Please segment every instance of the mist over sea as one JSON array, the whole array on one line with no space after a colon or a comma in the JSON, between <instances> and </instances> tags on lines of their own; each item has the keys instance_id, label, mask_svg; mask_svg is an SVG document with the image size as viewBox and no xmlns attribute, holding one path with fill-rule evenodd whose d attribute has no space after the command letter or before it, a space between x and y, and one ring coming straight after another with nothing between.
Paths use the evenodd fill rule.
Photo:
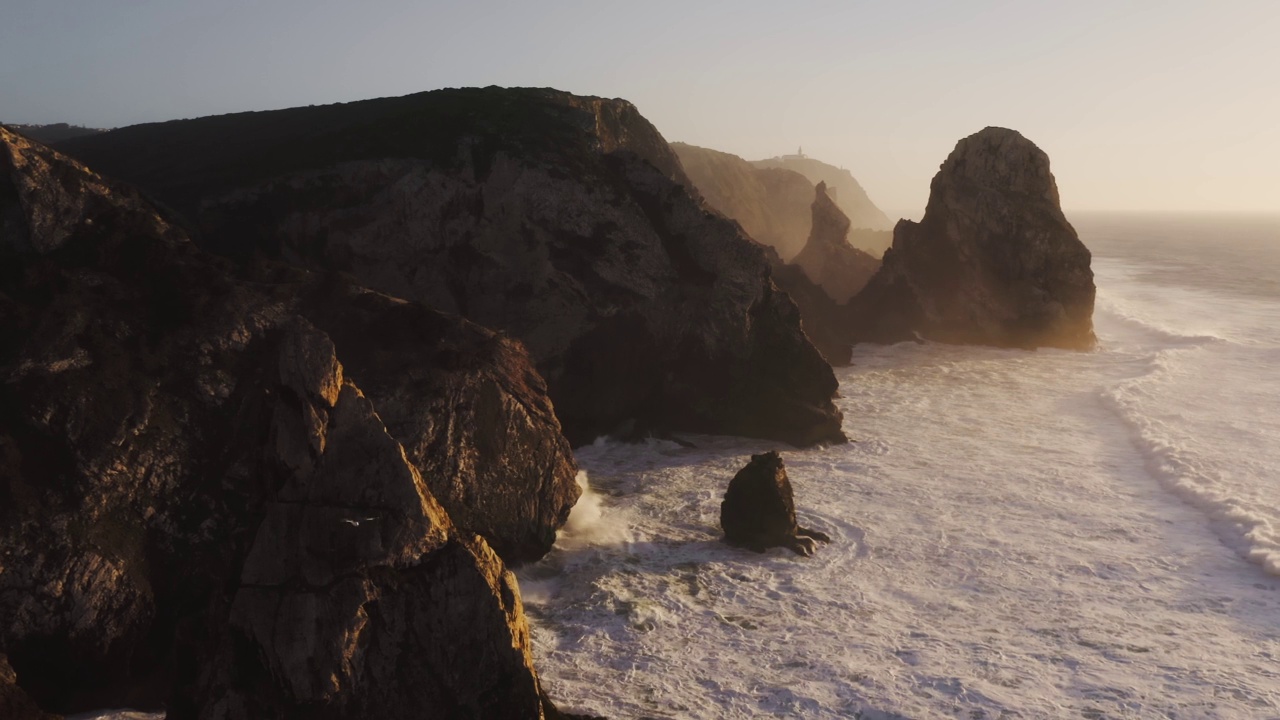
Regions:
<instances>
[{"instance_id":1,"label":"mist over sea","mask_svg":"<svg viewBox=\"0 0 1280 720\"><path fill-rule=\"evenodd\" d=\"M636 446L601 442L578 453L593 494L552 555L519 573L543 681L561 706L618 717L687 718L782 716L813 718L1263 718L1280 716L1280 278L1280 218L1141 214L1068 214L1093 255L1099 295L1094 319L1101 345L1096 352L1015 351L927 344L856 348L853 367L838 370L849 445L807 450L732 438L690 436L695 449L662 440ZM718 512L725 485L753 452L783 450L803 523L828 533L836 540L806 560L780 548L759 556L719 543Z\"/></svg>"}]
</instances>

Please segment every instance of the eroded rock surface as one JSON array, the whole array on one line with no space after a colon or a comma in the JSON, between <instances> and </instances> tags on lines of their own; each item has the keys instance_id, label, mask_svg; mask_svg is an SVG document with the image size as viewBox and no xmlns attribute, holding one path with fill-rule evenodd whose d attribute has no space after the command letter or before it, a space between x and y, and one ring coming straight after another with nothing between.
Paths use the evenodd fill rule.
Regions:
<instances>
[{"instance_id":1,"label":"eroded rock surface","mask_svg":"<svg viewBox=\"0 0 1280 720\"><path fill-rule=\"evenodd\" d=\"M990 127L961 140L933 178L928 206L921 222L900 221L895 229L893 248L887 252L879 272L853 302L852 328L855 339L890 343L919 336L945 342L1020 347L1089 348L1095 343L1092 320L1095 290L1089 252L1063 214L1047 154L1014 130Z\"/></svg>"},{"instance_id":2,"label":"eroded rock surface","mask_svg":"<svg viewBox=\"0 0 1280 720\"><path fill-rule=\"evenodd\" d=\"M349 272L363 285L466 317L522 340L538 363L567 436L578 444L626 426L652 431L685 430L781 439L799 445L843 440L832 371L801 331L795 305L773 284L766 252L685 190L688 181L663 137L626 101L578 97L554 91L488 88L441 91L391 99L141 126L67 142L63 147L107 171L138 183L187 215L200 228L203 245L230 256L263 253L309 268Z\"/></svg>"},{"instance_id":3,"label":"eroded rock surface","mask_svg":"<svg viewBox=\"0 0 1280 720\"><path fill-rule=\"evenodd\" d=\"M782 460L778 453L773 451L753 456L750 462L731 479L721 506L721 523L727 543L762 553L772 547L785 547L803 556L812 556L817 542L830 542L830 538L824 533L798 526L792 488Z\"/></svg>"},{"instance_id":4,"label":"eroded rock surface","mask_svg":"<svg viewBox=\"0 0 1280 720\"><path fill-rule=\"evenodd\" d=\"M816 185L811 211L812 215L811 230L807 243L793 261L838 304L845 303L864 287L879 268L880 262L866 253L853 247L847 240L851 222L829 197L825 183Z\"/></svg>"},{"instance_id":5,"label":"eroded rock surface","mask_svg":"<svg viewBox=\"0 0 1280 720\"><path fill-rule=\"evenodd\" d=\"M7 655L21 688L49 711L72 712L101 707L165 708L171 718L346 717L349 711L383 717L544 717L556 712L542 695L528 657L528 637L513 579L487 544L454 521L430 488L494 482L522 462L547 462L539 471L505 476L553 499L472 508L471 518L518 556L538 556L578 495L571 460L533 367L517 344L456 318L303 271L262 265L242 271L201 251L138 194L0 128L0 539L0 654ZM416 443L448 458L419 468L403 449ZM395 433L376 412L378 396L399 402ZM383 376L411 365L416 369L403 377ZM340 360L353 347L351 368Z\"/></svg>"}]
</instances>

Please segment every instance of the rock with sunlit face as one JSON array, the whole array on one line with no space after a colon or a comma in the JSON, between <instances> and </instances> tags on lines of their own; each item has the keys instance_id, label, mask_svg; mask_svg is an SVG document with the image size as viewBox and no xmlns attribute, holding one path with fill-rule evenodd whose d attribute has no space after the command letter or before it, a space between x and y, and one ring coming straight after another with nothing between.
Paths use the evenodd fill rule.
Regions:
<instances>
[{"instance_id":1,"label":"rock with sunlit face","mask_svg":"<svg viewBox=\"0 0 1280 720\"><path fill-rule=\"evenodd\" d=\"M1092 320L1095 292L1090 254L1061 210L1058 191L1047 154L1014 130L990 127L961 140L934 177L926 213L920 223L903 220L895 227L893 247L885 254L881 270L851 304L851 327L854 341L894 342L918 336L937 341L1015 347L1090 348L1095 342Z\"/></svg>"}]
</instances>

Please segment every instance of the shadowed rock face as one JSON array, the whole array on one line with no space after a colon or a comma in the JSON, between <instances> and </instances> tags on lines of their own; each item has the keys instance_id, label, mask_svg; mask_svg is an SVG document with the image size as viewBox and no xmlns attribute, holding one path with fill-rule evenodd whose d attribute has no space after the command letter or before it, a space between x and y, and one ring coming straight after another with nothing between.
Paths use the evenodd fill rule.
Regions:
<instances>
[{"instance_id":1,"label":"shadowed rock face","mask_svg":"<svg viewBox=\"0 0 1280 720\"><path fill-rule=\"evenodd\" d=\"M919 335L937 341L1019 347L1089 348L1094 344L1092 317L1095 291L1089 253L1061 211L1057 187L1044 152L1013 130L989 128L961 140L934 177L926 213L920 224L901 220L895 229L893 248L886 253L880 271L850 305L854 339L890 343Z\"/></svg>"},{"instance_id":2,"label":"shadowed rock face","mask_svg":"<svg viewBox=\"0 0 1280 720\"><path fill-rule=\"evenodd\" d=\"M515 581L485 542L454 522L432 488L463 504L501 481L529 484L512 498L458 511L517 557L541 554L577 496L573 464L535 372L518 345L459 319L302 271L264 265L243 272L201 252L138 194L0 128L0 553L0 654L9 657L19 687L50 711L126 706L168 709L170 718L377 717L541 717L555 714L539 690ZM396 429L375 411L385 399ZM433 457L419 467L410 457L416 453Z\"/></svg>"},{"instance_id":3,"label":"shadowed rock face","mask_svg":"<svg viewBox=\"0 0 1280 720\"><path fill-rule=\"evenodd\" d=\"M850 222L827 194L825 183L819 183L815 189L815 196L812 206L812 229L804 249L796 256L794 263L802 268L808 277L822 288L837 303L843 304L860 291L879 268L880 262L866 253L851 246L847 240Z\"/></svg>"},{"instance_id":4,"label":"shadowed rock face","mask_svg":"<svg viewBox=\"0 0 1280 720\"><path fill-rule=\"evenodd\" d=\"M800 330L796 306L772 283L766 251L746 238L736 224L715 214L690 195L678 160L656 130L628 103L549 91L489 88L445 91L335 106L246 114L134 127L65 143L68 151L153 192L199 226L202 245L228 255L268 254L308 268L349 272L363 285L463 316L523 340L545 378L566 436L578 444L628 425L644 430L685 430L781 439L798 445L842 440L834 375Z\"/></svg>"},{"instance_id":5,"label":"shadowed rock face","mask_svg":"<svg viewBox=\"0 0 1280 720\"><path fill-rule=\"evenodd\" d=\"M782 460L778 453L773 451L753 456L749 464L737 473L730 483L721 506L721 523L727 543L762 553L770 547L786 547L801 555L808 556L814 553L815 541L829 542L830 538L825 533L798 527L792 489Z\"/></svg>"}]
</instances>

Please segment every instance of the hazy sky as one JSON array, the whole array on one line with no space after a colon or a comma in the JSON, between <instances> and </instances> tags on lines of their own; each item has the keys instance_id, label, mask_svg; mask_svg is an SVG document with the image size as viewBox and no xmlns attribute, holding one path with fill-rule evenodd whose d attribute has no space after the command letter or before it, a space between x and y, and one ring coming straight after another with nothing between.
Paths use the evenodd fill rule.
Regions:
<instances>
[{"instance_id":1,"label":"hazy sky","mask_svg":"<svg viewBox=\"0 0 1280 720\"><path fill-rule=\"evenodd\" d=\"M927 199L928 181L957 139L991 124L1016 128L1049 153L1067 209L1119 209L1280 211L1280 0L1003 2L999 0L860 2L551 1L442 3L405 0L0 0L0 121L68 122L108 127L147 121L396 95L441 87L479 85L542 86L632 100L666 137L758 158L805 148L805 153L852 169L876 203L891 213L916 214Z\"/></svg>"}]
</instances>

